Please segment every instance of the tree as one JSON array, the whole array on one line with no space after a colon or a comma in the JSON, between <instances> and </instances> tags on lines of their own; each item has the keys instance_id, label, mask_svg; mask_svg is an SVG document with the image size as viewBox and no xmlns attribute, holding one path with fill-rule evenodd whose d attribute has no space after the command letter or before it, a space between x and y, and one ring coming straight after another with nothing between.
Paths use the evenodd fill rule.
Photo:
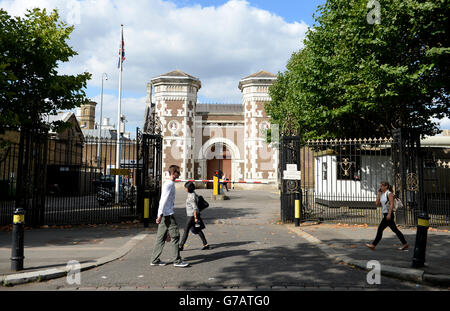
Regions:
<instances>
[{"instance_id":1,"label":"tree","mask_svg":"<svg viewBox=\"0 0 450 311\"><path fill-rule=\"evenodd\" d=\"M340 137L389 136L394 127L415 127L422 133L431 135L438 132L438 125L430 119L450 116L449 91L449 41L448 26L449 6L446 0L386 0L380 1L381 17L379 24L371 22L367 17L371 10L368 0L329 0L317 9L320 14L315 20L317 24L308 31L302 50L293 54L287 65L287 71L278 74L278 81L269 89L273 102L266 104L266 111L282 128L287 111L295 117L295 124L306 139Z\"/></svg>"},{"instance_id":2,"label":"tree","mask_svg":"<svg viewBox=\"0 0 450 311\"><path fill-rule=\"evenodd\" d=\"M65 110L72 109L88 101L83 89L91 76L88 72L76 75L59 75L57 71L59 62L66 62L77 53L67 43L69 36L73 30L73 26L69 26L59 20L59 16L56 10L47 15L46 10L35 9L27 11L25 18L11 17L4 10L0 9L0 113L0 132L6 129L15 130L23 128L38 128L45 124L41 115L54 114L59 110Z\"/></svg>"}]
</instances>

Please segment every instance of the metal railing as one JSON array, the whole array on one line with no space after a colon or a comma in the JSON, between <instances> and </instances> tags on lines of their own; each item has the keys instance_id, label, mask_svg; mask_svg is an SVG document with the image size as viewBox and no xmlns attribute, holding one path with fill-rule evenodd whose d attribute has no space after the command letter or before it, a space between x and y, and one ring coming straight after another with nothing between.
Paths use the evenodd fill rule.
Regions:
<instances>
[{"instance_id":1,"label":"metal railing","mask_svg":"<svg viewBox=\"0 0 450 311\"><path fill-rule=\"evenodd\" d=\"M137 140L121 140L120 144L121 160L120 166L116 162L116 155L117 141L109 139L86 138L82 140L75 138L61 139L54 137L48 137L45 146L45 157L43 166L30 166L26 174L25 189L29 189L26 199L22 203L26 211L25 224L35 226L44 225L89 224L112 222L118 222L138 218L138 214L136 210L136 172L138 168ZM16 199L18 169L21 162L18 144L10 144L2 150L0 161L0 225L11 224L13 212L17 204ZM117 167L122 169L121 175L112 175ZM40 201L40 205L33 204L33 200ZM22 153L33 156L33 151ZM40 185L40 191L36 194L37 185ZM29 215L40 215L30 219ZM116 179L119 185L116 189Z\"/></svg>"},{"instance_id":2,"label":"metal railing","mask_svg":"<svg viewBox=\"0 0 450 311\"><path fill-rule=\"evenodd\" d=\"M422 144L424 168L423 176L424 184L424 198L428 214L430 218L430 226L450 226L450 147Z\"/></svg>"},{"instance_id":3,"label":"metal railing","mask_svg":"<svg viewBox=\"0 0 450 311\"><path fill-rule=\"evenodd\" d=\"M392 138L380 138L378 139L354 139L320 140L307 141L300 149L300 156L299 169L301 173L300 187L302 193L296 197L302 199L301 220L309 220L351 224L378 224L383 217L381 207L377 207L375 203L380 182L387 181L395 187L392 153L393 142ZM450 226L450 149L444 146L437 147L423 145L421 149L424 157L424 192L425 202L430 218L430 226ZM403 202L405 206L404 214L408 216L403 218L401 224L409 226L415 226L418 211L408 202ZM291 217L293 214L293 202L289 206Z\"/></svg>"}]
</instances>

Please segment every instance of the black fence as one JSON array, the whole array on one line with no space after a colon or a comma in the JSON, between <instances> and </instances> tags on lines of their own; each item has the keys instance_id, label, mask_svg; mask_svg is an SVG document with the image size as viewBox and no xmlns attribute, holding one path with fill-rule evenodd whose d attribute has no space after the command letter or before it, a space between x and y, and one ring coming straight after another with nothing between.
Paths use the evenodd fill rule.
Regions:
<instances>
[{"instance_id":1,"label":"black fence","mask_svg":"<svg viewBox=\"0 0 450 311\"><path fill-rule=\"evenodd\" d=\"M126 139L118 140L90 138L78 138L72 137L66 138L46 136L38 140L34 135L25 140L21 149L19 144L11 144L1 149L0 157L0 225L7 225L12 223L13 212L16 206L20 205L26 209L25 223L32 226L49 225L111 223L142 218L142 210L138 210L137 199L137 179L142 180L142 158L139 164L139 141ZM21 188L18 175L24 175ZM117 151L120 155L120 165L117 165ZM19 188L23 189L23 195L18 194Z\"/></svg>"},{"instance_id":2,"label":"black fence","mask_svg":"<svg viewBox=\"0 0 450 311\"><path fill-rule=\"evenodd\" d=\"M17 186L17 176L19 164L18 162L19 144L12 144L2 148L0 160L0 224L8 224L12 223L12 213L15 207L15 203Z\"/></svg>"},{"instance_id":3,"label":"black fence","mask_svg":"<svg viewBox=\"0 0 450 311\"><path fill-rule=\"evenodd\" d=\"M294 150L299 144L299 137L286 137L281 140L280 158L281 173L287 169L287 165L297 164L298 169L301 173L300 180L282 180L282 213L284 222L290 222L294 220L294 199L301 199L301 219L305 221L311 220L350 224L378 224L383 216L380 208L375 205L377 191L381 181L387 181L394 186L394 192L399 193L401 189L396 182L399 176L393 166L393 138L373 139L316 140L303 143L298 151ZM430 226L450 226L450 150L448 145L428 145L424 143L420 148L423 159L423 190L424 204L430 217ZM414 178L416 174L406 170L405 177L406 192L401 197L405 208L396 212L397 223L408 226L413 226L417 224L417 216L420 211L414 192Z\"/></svg>"}]
</instances>

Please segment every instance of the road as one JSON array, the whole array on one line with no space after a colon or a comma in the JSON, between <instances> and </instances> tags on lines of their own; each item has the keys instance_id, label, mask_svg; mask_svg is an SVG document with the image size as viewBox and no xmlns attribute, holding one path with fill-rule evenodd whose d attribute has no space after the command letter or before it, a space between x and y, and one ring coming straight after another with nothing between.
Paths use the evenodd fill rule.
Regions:
<instances>
[{"instance_id":1,"label":"road","mask_svg":"<svg viewBox=\"0 0 450 311\"><path fill-rule=\"evenodd\" d=\"M171 265L163 266L150 266L150 258L155 236L155 228L152 226L147 237L125 256L120 259L102 266L81 273L81 284L69 284L65 278L17 286L5 290L23 290L27 291L52 290L175 290L185 289L206 290L348 290L433 290L433 288L383 276L380 284L371 285L367 283L367 272L332 261L323 254L321 250L290 230L279 221L279 194L268 191L232 191L228 193L230 200L220 201L210 201L208 190L198 190L210 203L210 207L202 213L206 225L205 234L213 249L201 250L202 245L198 236L190 235L181 257L191 265L187 268L177 268ZM177 190L175 212L182 235L185 218L184 201L187 193ZM161 260L168 260L170 256L169 244L166 244Z\"/></svg>"}]
</instances>

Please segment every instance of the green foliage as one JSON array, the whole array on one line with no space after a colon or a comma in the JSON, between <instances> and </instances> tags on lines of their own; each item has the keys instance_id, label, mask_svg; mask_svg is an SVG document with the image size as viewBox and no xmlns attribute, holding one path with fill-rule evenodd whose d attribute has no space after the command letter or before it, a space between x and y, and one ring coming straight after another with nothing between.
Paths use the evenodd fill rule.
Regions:
<instances>
[{"instance_id":1,"label":"green foliage","mask_svg":"<svg viewBox=\"0 0 450 311\"><path fill-rule=\"evenodd\" d=\"M57 71L58 65L63 62L68 62L70 58L78 54L66 43L74 28L60 21L56 10L47 15L46 10L35 9L27 11L25 18L11 17L4 10L0 9L0 128L0 132L6 129L18 129L22 127L38 127L42 125L41 114L54 114L58 111L72 109L88 101L83 89L91 76L88 72L77 75L59 75Z\"/></svg>"},{"instance_id":2,"label":"green foliage","mask_svg":"<svg viewBox=\"0 0 450 311\"><path fill-rule=\"evenodd\" d=\"M430 118L439 119L450 116L449 91L449 38L448 29L449 1L387 0L379 1L381 6L381 24L369 24L366 18L368 13L367 0L329 0L317 9L321 15L315 19L316 23L308 32L302 50L293 54L287 65L287 71L278 74L278 81L269 89L273 101L265 107L274 122L282 126L288 113L295 117L295 124L301 131L305 139L345 137L390 136L392 128L409 126L419 128L422 134L435 134L439 128Z\"/></svg>"}]
</instances>

